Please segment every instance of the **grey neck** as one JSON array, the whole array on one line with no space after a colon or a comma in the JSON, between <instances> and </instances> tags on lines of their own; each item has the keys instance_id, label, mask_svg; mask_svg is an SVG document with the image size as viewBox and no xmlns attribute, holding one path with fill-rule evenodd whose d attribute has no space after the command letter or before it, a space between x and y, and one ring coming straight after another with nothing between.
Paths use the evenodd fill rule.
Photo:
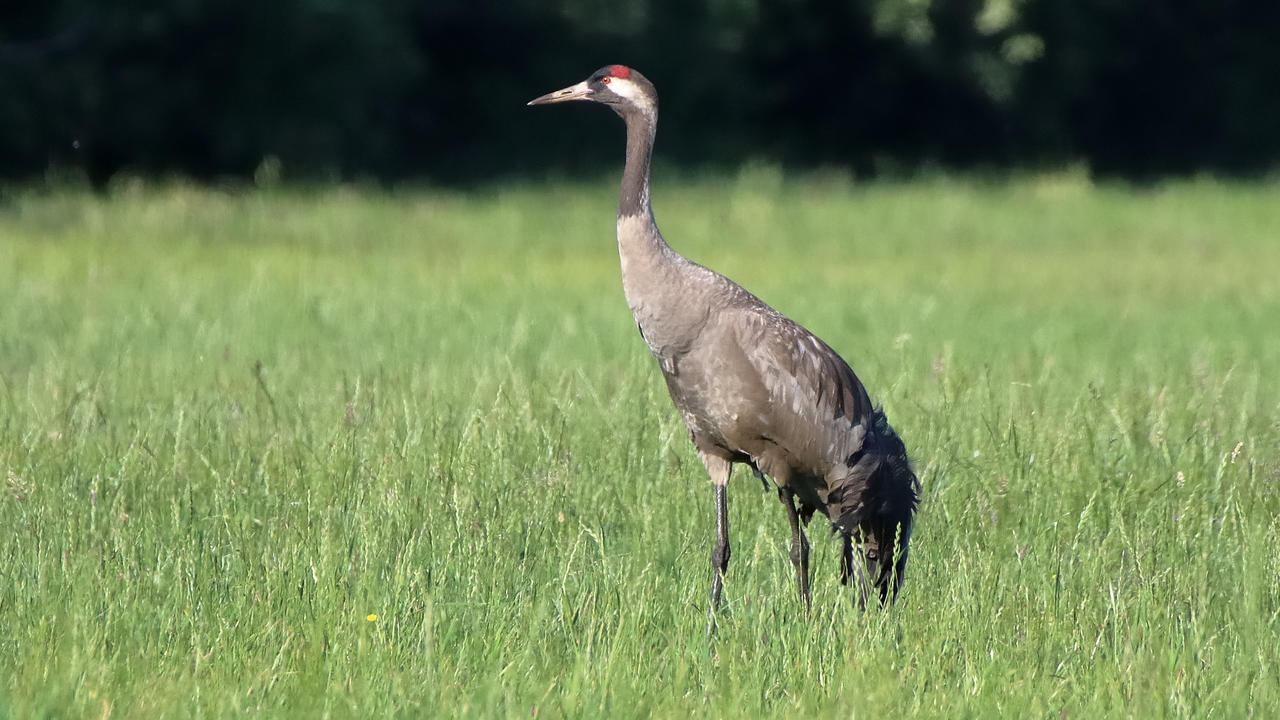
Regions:
<instances>
[{"instance_id":1,"label":"grey neck","mask_svg":"<svg viewBox=\"0 0 1280 720\"><path fill-rule=\"evenodd\" d=\"M652 220L650 200L650 162L656 130L656 110L648 111L637 108L632 108L620 113L626 124L627 133L625 166L621 183L618 214L620 218L631 216L647 216Z\"/></svg>"}]
</instances>

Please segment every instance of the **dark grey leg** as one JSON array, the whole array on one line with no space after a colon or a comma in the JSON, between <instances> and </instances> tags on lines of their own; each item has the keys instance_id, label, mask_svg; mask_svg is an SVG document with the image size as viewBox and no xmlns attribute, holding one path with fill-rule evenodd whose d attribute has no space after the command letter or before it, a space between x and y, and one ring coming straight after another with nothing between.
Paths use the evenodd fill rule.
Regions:
<instances>
[{"instance_id":1,"label":"dark grey leg","mask_svg":"<svg viewBox=\"0 0 1280 720\"><path fill-rule=\"evenodd\" d=\"M853 558L853 545L850 533L842 531L840 532L842 547L841 552L840 575L840 583L843 585L848 585L851 579Z\"/></svg>"},{"instance_id":2,"label":"dark grey leg","mask_svg":"<svg viewBox=\"0 0 1280 720\"><path fill-rule=\"evenodd\" d=\"M711 558L713 574L710 603L713 613L720 608L723 585L723 578L728 566L731 554L728 532L727 501L727 490L726 485L714 485L715 497L716 525L716 539Z\"/></svg>"},{"instance_id":3,"label":"dark grey leg","mask_svg":"<svg viewBox=\"0 0 1280 720\"><path fill-rule=\"evenodd\" d=\"M810 608L809 571L808 561L809 553L809 544L800 524L799 516L795 506L793 493L788 489L781 489L779 495L782 502L787 511L790 526L792 534L790 556L796 571L799 594L804 604L807 617Z\"/></svg>"},{"instance_id":4,"label":"dark grey leg","mask_svg":"<svg viewBox=\"0 0 1280 720\"><path fill-rule=\"evenodd\" d=\"M872 579L878 568L878 563L876 559L876 549L868 546L863 533L859 531L856 538L851 539L849 565L854 587L854 601L859 610L865 610L872 593Z\"/></svg>"},{"instance_id":5,"label":"dark grey leg","mask_svg":"<svg viewBox=\"0 0 1280 720\"><path fill-rule=\"evenodd\" d=\"M731 553L728 532L727 485L732 467L728 460L700 453L700 458L706 467L714 488L716 525L715 543L711 555L711 562L713 574L709 606L708 635L714 630L716 614L720 608L724 578L729 562Z\"/></svg>"}]
</instances>

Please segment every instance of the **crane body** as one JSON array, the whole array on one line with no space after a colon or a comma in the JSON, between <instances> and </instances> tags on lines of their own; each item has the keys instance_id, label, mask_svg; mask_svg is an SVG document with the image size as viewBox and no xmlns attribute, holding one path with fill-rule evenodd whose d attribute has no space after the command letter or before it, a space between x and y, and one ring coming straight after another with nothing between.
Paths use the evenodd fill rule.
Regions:
<instances>
[{"instance_id":1,"label":"crane body","mask_svg":"<svg viewBox=\"0 0 1280 720\"><path fill-rule=\"evenodd\" d=\"M624 119L627 130L626 159L620 191L617 236L624 294L644 341L657 360L671 396L713 484L717 532L712 553L711 613L718 609L730 554L726 490L733 464L747 464L757 476L771 479L787 512L798 591L807 611L809 604L808 542L803 529L816 511L826 515L842 539L841 581L854 583L860 606L875 592L882 603L893 600L902 584L919 486L902 443L847 363L826 343L731 280L680 255L666 243L655 222L650 201L650 162L657 121L657 91L642 74L620 64L603 67L582 83L536 98L530 106L583 99L608 105Z\"/></svg>"}]
</instances>

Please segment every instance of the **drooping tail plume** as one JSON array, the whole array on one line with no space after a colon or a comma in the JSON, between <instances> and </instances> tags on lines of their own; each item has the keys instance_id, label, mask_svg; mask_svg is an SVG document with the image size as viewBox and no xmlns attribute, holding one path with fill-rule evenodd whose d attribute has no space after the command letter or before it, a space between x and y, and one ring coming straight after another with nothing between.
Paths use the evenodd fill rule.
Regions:
<instances>
[{"instance_id":1,"label":"drooping tail plume","mask_svg":"<svg viewBox=\"0 0 1280 720\"><path fill-rule=\"evenodd\" d=\"M882 605L895 599L903 583L914 514L919 501L921 486L909 463L903 443L890 426L881 410L875 409L861 450L850 457L848 474L841 486L840 511L835 524L840 532L849 533L861 547L866 574L859 578L863 605L872 587L877 591Z\"/></svg>"}]
</instances>

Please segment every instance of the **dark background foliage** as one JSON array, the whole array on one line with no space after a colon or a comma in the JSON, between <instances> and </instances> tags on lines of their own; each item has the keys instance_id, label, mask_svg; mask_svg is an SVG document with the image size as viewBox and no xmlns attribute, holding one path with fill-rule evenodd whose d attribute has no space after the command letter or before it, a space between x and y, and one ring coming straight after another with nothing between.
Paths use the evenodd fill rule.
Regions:
<instances>
[{"instance_id":1,"label":"dark background foliage","mask_svg":"<svg viewBox=\"0 0 1280 720\"><path fill-rule=\"evenodd\" d=\"M1280 149L1280 3L1251 0L649 0L607 5L583 0L360 0L112 0L48 0L4 5L0 12L0 177L28 180L52 169L75 169L101 184L118 172L249 177L265 162L297 178L423 178L442 182L590 171L616 164L620 155L620 130L599 118L600 108L525 109L526 99L577 81L600 65L617 61L640 68L662 91L661 156L691 167L735 166L756 159L792 167L844 167L863 175L908 172L924 167L1001 168L1085 163L1096 173L1142 178L1191 172L1260 173L1275 169Z\"/></svg>"}]
</instances>

